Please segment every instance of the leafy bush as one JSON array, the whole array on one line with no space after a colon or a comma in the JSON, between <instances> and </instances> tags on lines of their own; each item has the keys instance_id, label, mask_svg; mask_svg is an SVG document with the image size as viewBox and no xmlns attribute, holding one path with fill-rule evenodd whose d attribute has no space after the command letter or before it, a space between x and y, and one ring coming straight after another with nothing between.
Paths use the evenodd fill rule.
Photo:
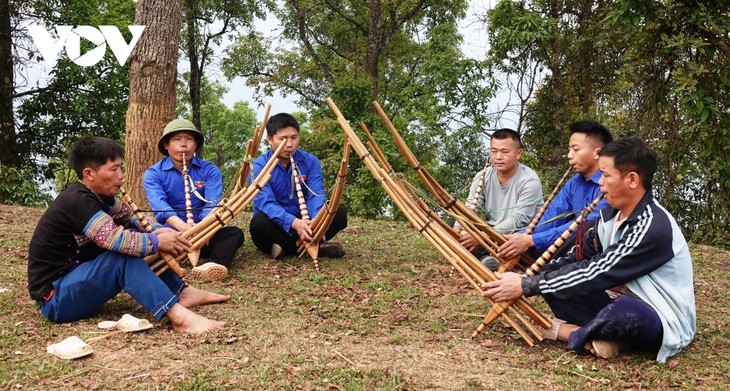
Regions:
<instances>
[{"instance_id":1,"label":"leafy bush","mask_svg":"<svg viewBox=\"0 0 730 391\"><path fill-rule=\"evenodd\" d=\"M42 207L47 205L51 200L50 195L42 191L39 184L37 183L31 170L24 168L20 168L0 167L0 203L4 204L30 206L31 207Z\"/></svg>"}]
</instances>

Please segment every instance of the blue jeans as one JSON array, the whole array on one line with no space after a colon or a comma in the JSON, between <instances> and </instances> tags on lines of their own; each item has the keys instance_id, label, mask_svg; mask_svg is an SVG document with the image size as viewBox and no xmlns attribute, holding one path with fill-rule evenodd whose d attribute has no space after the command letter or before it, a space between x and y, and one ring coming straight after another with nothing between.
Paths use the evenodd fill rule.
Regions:
<instances>
[{"instance_id":1,"label":"blue jeans","mask_svg":"<svg viewBox=\"0 0 730 391\"><path fill-rule=\"evenodd\" d=\"M61 323L74 321L92 316L108 301L122 291L126 292L159 321L173 305L179 301L178 295L186 286L172 271L168 270L158 277L142 259L111 251L106 251L93 260L82 263L70 272L53 282L54 292L49 299L39 301L42 314L52 322Z\"/></svg>"}]
</instances>

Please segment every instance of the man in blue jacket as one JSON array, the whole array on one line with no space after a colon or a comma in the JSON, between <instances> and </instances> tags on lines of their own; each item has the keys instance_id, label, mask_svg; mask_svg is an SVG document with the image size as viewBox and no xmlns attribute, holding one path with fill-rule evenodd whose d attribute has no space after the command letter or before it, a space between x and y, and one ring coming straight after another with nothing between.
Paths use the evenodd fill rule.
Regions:
<instances>
[{"instance_id":1,"label":"man in blue jacket","mask_svg":"<svg viewBox=\"0 0 730 391\"><path fill-rule=\"evenodd\" d=\"M176 118L167 124L158 142L158 149L165 157L147 170L143 177L143 184L148 201L155 212L155 218L160 222L180 232L184 232L210 214L221 198L223 191L221 172L217 166L195 155L204 144L204 136L191 121ZM191 278L212 281L220 280L228 275L228 270L238 249L242 246L244 239L243 230L234 226L226 226L217 231L200 251L200 255L208 261L193 268L191 272ZM187 217L185 188L187 181L193 221L189 222Z\"/></svg>"},{"instance_id":2,"label":"man in blue jacket","mask_svg":"<svg viewBox=\"0 0 730 391\"><path fill-rule=\"evenodd\" d=\"M253 215L250 226L251 240L260 251L271 254L274 259L297 252L296 243L300 238L307 243L312 240L311 220L303 220L295 187L291 161L292 155L299 171L299 177L309 217L314 218L325 205L326 199L321 163L315 156L298 148L300 140L299 135L300 125L294 117L286 113L280 113L269 118L266 125L267 139L271 149L264 153L255 160L253 170L254 177L258 175L281 143L286 143L286 147L273 170L269 181L256 196L253 201ZM347 226L347 214L341 206L336 212L335 216L325 236L325 240L330 239ZM342 257L346 251L341 243L322 242L319 247L319 255L332 258Z\"/></svg>"},{"instance_id":3,"label":"man in blue jacket","mask_svg":"<svg viewBox=\"0 0 730 391\"><path fill-rule=\"evenodd\" d=\"M598 182L601 176L598 166L599 151L605 145L613 140L611 134L604 126L597 122L588 120L572 122L568 127L571 133L569 141L569 150L567 155L570 165L576 173L560 190L543 215L531 235L520 233L506 235L507 241L499 247L497 255L503 259L512 259L526 252L535 257L541 254L550 247L572 223L582 210L592 202L600 193ZM592 225L598 217L598 211L607 205L603 199L601 202L587 218L584 224ZM563 254L574 245L575 233L566 244L559 249L555 256Z\"/></svg>"},{"instance_id":4,"label":"man in blue jacket","mask_svg":"<svg viewBox=\"0 0 730 391\"><path fill-rule=\"evenodd\" d=\"M688 246L674 218L653 198L651 182L658 165L656 155L639 138L627 137L608 144L600 152L599 166L602 174L599 184L609 206L601 210L598 222L588 233L583 245L584 259L577 259L576 250L547 264L536 276L524 277L515 273L496 273L498 280L484 284L484 295L498 301L507 301L523 296L542 295L557 318L544 337L568 342L569 348L580 354L589 351L602 358L610 358L618 354L620 344L627 344L633 348L654 353L658 362L664 362L690 343L696 331L696 317L692 265ZM618 295L610 295L605 290L610 290Z\"/></svg>"}]
</instances>

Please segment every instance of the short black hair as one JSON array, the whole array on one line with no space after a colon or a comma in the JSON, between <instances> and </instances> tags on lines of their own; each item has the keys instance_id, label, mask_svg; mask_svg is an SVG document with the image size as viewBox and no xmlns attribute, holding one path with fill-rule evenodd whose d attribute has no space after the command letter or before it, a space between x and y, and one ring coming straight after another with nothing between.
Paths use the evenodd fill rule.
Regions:
<instances>
[{"instance_id":1,"label":"short black hair","mask_svg":"<svg viewBox=\"0 0 730 391\"><path fill-rule=\"evenodd\" d=\"M521 136L518 132L512 129L508 128L502 128L497 130L491 135L491 139L496 139L501 140L510 138L516 142L518 146L518 150L522 148Z\"/></svg>"},{"instance_id":2,"label":"short black hair","mask_svg":"<svg viewBox=\"0 0 730 391\"><path fill-rule=\"evenodd\" d=\"M274 136L278 130L288 127L293 127L299 132L300 128L300 124L291 114L285 113L279 113L269 118L266 124L267 136Z\"/></svg>"},{"instance_id":3,"label":"short black hair","mask_svg":"<svg viewBox=\"0 0 730 391\"><path fill-rule=\"evenodd\" d=\"M581 133L592 139L603 146L613 141L613 137L607 128L598 122L590 120L583 120L571 123L568 127L571 133L571 135L575 133Z\"/></svg>"},{"instance_id":4,"label":"short black hair","mask_svg":"<svg viewBox=\"0 0 730 391\"><path fill-rule=\"evenodd\" d=\"M620 171L622 175L632 171L637 173L641 178L643 187L647 190L651 188L653 177L658 168L657 155L645 142L636 137L623 137L607 144L599 151L599 156L612 157L614 160L614 166Z\"/></svg>"},{"instance_id":5,"label":"short black hair","mask_svg":"<svg viewBox=\"0 0 730 391\"><path fill-rule=\"evenodd\" d=\"M69 161L72 167L79 179L83 179L83 169L89 166L95 170L109 161L124 157L124 148L114 141L107 138L94 136L84 136L72 145L69 154Z\"/></svg>"}]
</instances>

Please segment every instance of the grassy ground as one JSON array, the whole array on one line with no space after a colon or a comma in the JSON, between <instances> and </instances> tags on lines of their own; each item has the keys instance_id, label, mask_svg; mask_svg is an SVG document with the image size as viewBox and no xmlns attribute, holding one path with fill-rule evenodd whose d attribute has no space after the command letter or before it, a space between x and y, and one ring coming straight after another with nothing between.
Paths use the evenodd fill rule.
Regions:
<instances>
[{"instance_id":1,"label":"grassy ground","mask_svg":"<svg viewBox=\"0 0 730 391\"><path fill-rule=\"evenodd\" d=\"M573 354L558 343L544 341L530 348L507 326L495 321L475 340L468 339L489 308L458 273L452 274L445 260L404 223L386 220L370 221L354 219L338 239L344 242L349 253L341 260L320 260L322 273L316 273L309 259L290 258L274 262L256 251L250 241L244 244L226 281L195 285L233 296L231 302L198 308L203 315L228 322L227 330L198 336L174 334L165 320L146 332L114 335L91 343L95 352L86 358L66 362L46 353L46 346L73 335L87 340L101 334L96 325L101 320L117 320L125 313L152 319L124 293L106 305L96 317L71 324L52 324L44 320L28 295L26 284L27 245L41 210L0 205L0 311L0 389L206 389L459 390L504 389L515 390L571 390L575 389L624 390L677 388L710 390L730 388L730 314L728 253L706 247L693 247L699 331L690 347L661 366L646 354L629 352L609 361ZM236 225L247 227L248 215L235 219ZM540 298L533 305L545 309Z\"/></svg>"}]
</instances>

